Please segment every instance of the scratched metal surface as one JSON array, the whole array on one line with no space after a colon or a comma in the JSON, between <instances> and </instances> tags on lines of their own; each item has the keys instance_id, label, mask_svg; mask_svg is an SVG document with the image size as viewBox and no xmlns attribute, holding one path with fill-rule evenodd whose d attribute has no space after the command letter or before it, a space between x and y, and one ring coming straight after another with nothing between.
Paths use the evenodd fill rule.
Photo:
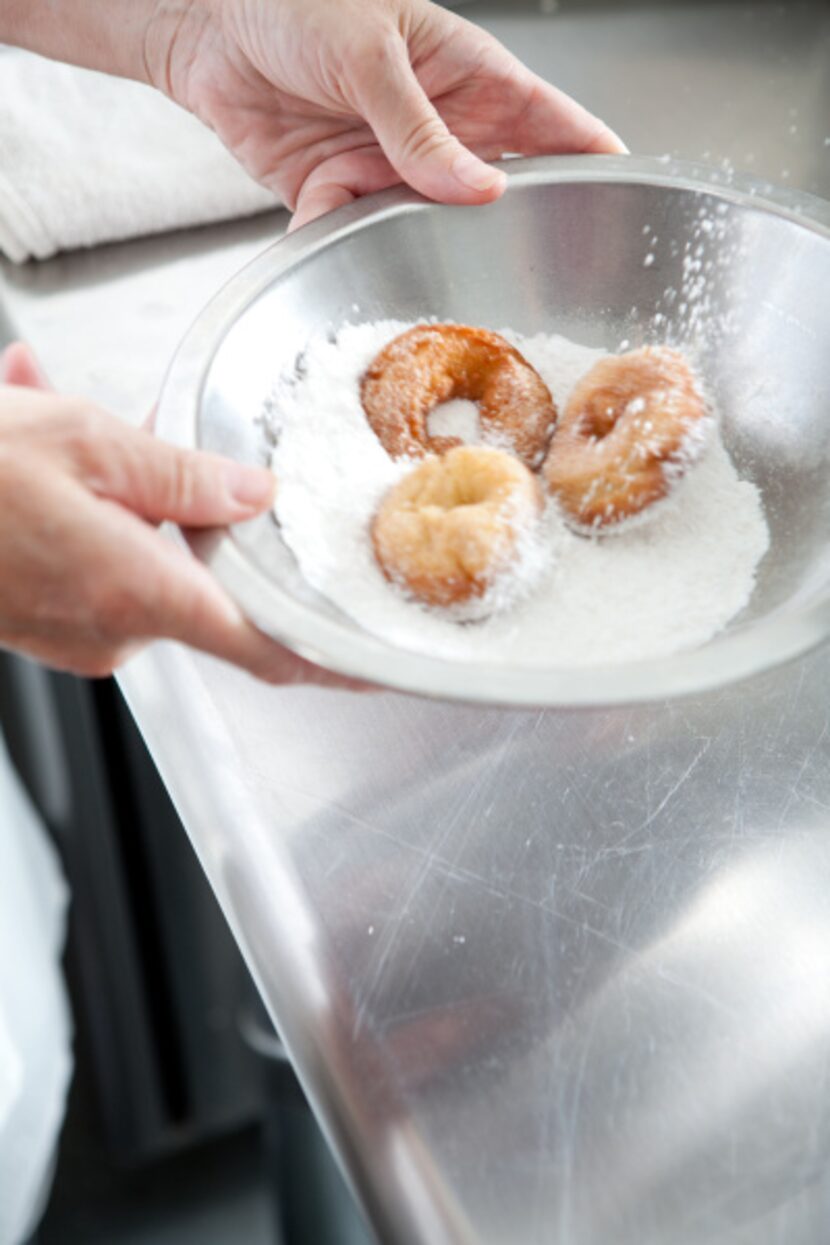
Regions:
<instances>
[{"instance_id":1,"label":"scratched metal surface","mask_svg":"<svg viewBox=\"0 0 830 1245\"><path fill-rule=\"evenodd\" d=\"M829 652L719 694L650 709L533 714L452 708L387 694L303 687L271 689L172 645L158 645L127 667L121 682L203 862L380 1242L407 1245L825 1245L830 1221L830 877ZM828 6L796 5L564 5L562 15L533 22L529 6L517 5L491 18L499 35L616 124L638 150L723 159L830 196ZM12 317L39 347L57 385L92 394L137 419L151 401L172 346L209 291L267 240L275 226L266 221L75 257L4 276L3 296Z\"/></svg>"},{"instance_id":2,"label":"scratched metal surface","mask_svg":"<svg viewBox=\"0 0 830 1245\"><path fill-rule=\"evenodd\" d=\"M826 1240L830 1143L830 741L827 696L830 656L827 652L734 690L656 709L533 714L445 708L397 696L295 687L271 692L215 667L209 680L184 680L180 655L162 646L139 694L129 688L209 872L332 1135L369 1208L380 1240L390 1242L618 1245L817 1245ZM199 792L184 777L188 763L198 769ZM182 699L174 707L166 687L173 679Z\"/></svg>"}]
</instances>

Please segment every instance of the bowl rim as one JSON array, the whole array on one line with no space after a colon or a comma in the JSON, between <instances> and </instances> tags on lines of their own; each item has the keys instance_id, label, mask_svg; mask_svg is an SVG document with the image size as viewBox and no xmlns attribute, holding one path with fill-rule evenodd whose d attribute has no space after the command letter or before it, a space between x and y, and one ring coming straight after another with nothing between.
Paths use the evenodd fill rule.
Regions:
<instances>
[{"instance_id":1,"label":"bowl rim","mask_svg":"<svg viewBox=\"0 0 830 1245\"><path fill-rule=\"evenodd\" d=\"M401 649L357 627L352 630L288 594L251 561L230 527L199 531L174 529L255 624L295 654L338 675L432 698L507 707L593 707L652 702L709 691L778 666L802 655L830 636L830 599L822 599L718 635L702 646L664 657L620 664L567 667L526 667L448 659ZM276 241L232 278L205 307L179 345L164 379L156 413L156 435L184 448L198 448L198 421L204 388L216 351L239 316L273 283L290 270L357 231L399 214L446 209L401 186L356 201ZM647 185L704 193L789 220L830 240L830 201L745 174L666 157L590 156L511 158L498 163L509 176L505 195L528 186L570 183L599 183Z\"/></svg>"}]
</instances>

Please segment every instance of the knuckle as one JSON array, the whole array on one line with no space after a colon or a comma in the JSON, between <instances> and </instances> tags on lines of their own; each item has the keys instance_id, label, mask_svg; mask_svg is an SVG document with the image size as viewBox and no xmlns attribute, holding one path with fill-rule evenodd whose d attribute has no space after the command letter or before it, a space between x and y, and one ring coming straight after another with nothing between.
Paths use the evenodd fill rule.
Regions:
<instances>
[{"instance_id":1,"label":"knuckle","mask_svg":"<svg viewBox=\"0 0 830 1245\"><path fill-rule=\"evenodd\" d=\"M96 408L84 403L70 401L60 415L57 429L65 449L74 463L82 470L97 470L105 456L103 444L104 440L101 414Z\"/></svg>"},{"instance_id":2,"label":"knuckle","mask_svg":"<svg viewBox=\"0 0 830 1245\"><path fill-rule=\"evenodd\" d=\"M438 117L426 116L421 118L409 127L403 138L402 149L405 160L419 161L428 156L447 144L449 140L445 127Z\"/></svg>"},{"instance_id":3,"label":"knuckle","mask_svg":"<svg viewBox=\"0 0 830 1245\"><path fill-rule=\"evenodd\" d=\"M114 643L131 638L140 630L144 611L140 591L135 583L121 578L114 578L91 587L88 593L88 605L95 634L106 642Z\"/></svg>"},{"instance_id":4,"label":"knuckle","mask_svg":"<svg viewBox=\"0 0 830 1245\"><path fill-rule=\"evenodd\" d=\"M199 492L199 469L197 464L186 452L178 452L171 456L168 469L169 475L169 497L171 505L180 511L187 512L193 507Z\"/></svg>"},{"instance_id":5,"label":"knuckle","mask_svg":"<svg viewBox=\"0 0 830 1245\"><path fill-rule=\"evenodd\" d=\"M101 413L92 405L77 400L69 400L62 414L63 423L68 436L82 443L99 441L101 429Z\"/></svg>"},{"instance_id":6,"label":"knuckle","mask_svg":"<svg viewBox=\"0 0 830 1245\"><path fill-rule=\"evenodd\" d=\"M178 637L191 641L196 641L198 637L220 631L224 632L224 620L218 615L210 595L202 591L195 585L181 582L164 597L163 628L166 632L173 631Z\"/></svg>"},{"instance_id":7,"label":"knuckle","mask_svg":"<svg viewBox=\"0 0 830 1245\"><path fill-rule=\"evenodd\" d=\"M401 59L401 34L393 23L381 20L380 24L373 23L369 28L358 25L343 39L338 59L323 71L325 86L334 98L358 94L361 77L382 71L390 62L394 64Z\"/></svg>"}]
</instances>

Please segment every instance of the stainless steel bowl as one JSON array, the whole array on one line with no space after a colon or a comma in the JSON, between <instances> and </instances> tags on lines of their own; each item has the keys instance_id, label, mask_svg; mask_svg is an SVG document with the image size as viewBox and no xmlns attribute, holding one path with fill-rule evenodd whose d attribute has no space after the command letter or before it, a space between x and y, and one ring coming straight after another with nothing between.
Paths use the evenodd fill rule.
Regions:
<instances>
[{"instance_id":1,"label":"stainless steel bowl","mask_svg":"<svg viewBox=\"0 0 830 1245\"><path fill-rule=\"evenodd\" d=\"M446 698L514 705L589 705L658 699L707 689L793 658L828 637L830 622L830 203L691 164L628 157L562 157L505 162L510 186L500 203L484 208L440 207L400 188L353 204L277 243L234 278L205 309L176 354L160 397L159 434L181 445L203 447L247 461L262 461L267 449L258 413L276 373L289 366L310 338L350 322L430 316L533 332L554 330L590 345L617 348L621 341L686 340L699 351L707 382L718 397L726 442L741 471L761 488L772 539L750 606L720 635L700 649L657 660L574 669L449 661L399 649L366 632L305 584L270 515L227 531L188 536L192 547L257 625L297 653L335 671L408 691ZM692 311L680 292L689 258L702 260L703 300Z\"/></svg>"}]
</instances>

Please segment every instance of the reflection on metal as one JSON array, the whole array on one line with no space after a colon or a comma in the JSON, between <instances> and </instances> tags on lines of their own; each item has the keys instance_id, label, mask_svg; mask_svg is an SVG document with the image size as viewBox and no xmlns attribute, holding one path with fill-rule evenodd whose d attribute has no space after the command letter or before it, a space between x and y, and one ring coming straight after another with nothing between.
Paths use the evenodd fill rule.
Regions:
<instances>
[{"instance_id":1,"label":"reflection on metal","mask_svg":"<svg viewBox=\"0 0 830 1245\"><path fill-rule=\"evenodd\" d=\"M450 708L388 694L301 688L265 689L211 664L209 685L224 738L200 756L204 775L221 775L222 757L235 756L248 778L247 812L221 822L223 869L204 861L254 962L298 1069L384 1241L621 1245L822 1245L814 1228L827 1203L822 1177L830 1154L830 998L826 969L830 946L830 656L824 654L724 693L657 708L532 713ZM146 667L177 678L186 659L170 647L137 662L124 682L160 756L167 751L171 784L197 846L206 838L182 764L154 739L174 712L183 740L195 739L205 706L146 704ZM315 976L328 1002L312 1016L295 981L294 917L263 891L265 841L270 871L283 872L316 929ZM221 806L208 777L200 799Z\"/></svg>"}]
</instances>

